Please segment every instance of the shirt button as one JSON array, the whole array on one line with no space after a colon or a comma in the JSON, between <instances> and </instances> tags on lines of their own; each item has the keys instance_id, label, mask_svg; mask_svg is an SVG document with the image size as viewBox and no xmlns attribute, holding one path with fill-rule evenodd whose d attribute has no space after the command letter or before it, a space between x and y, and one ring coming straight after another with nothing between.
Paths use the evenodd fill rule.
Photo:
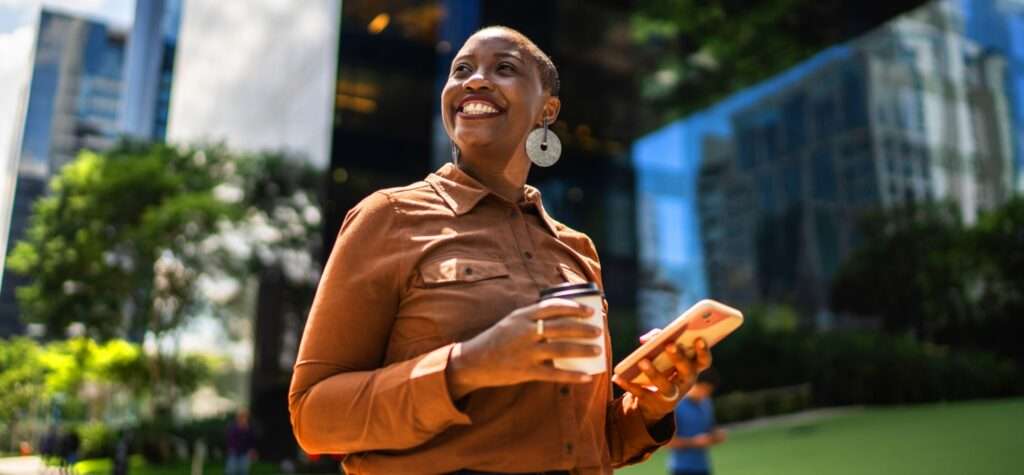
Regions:
<instances>
[{"instance_id":1,"label":"shirt button","mask_svg":"<svg viewBox=\"0 0 1024 475\"><path fill-rule=\"evenodd\" d=\"M566 386L562 386L560 389L560 394L563 396L568 396L569 394L569 388Z\"/></svg>"},{"instance_id":2,"label":"shirt button","mask_svg":"<svg viewBox=\"0 0 1024 475\"><path fill-rule=\"evenodd\" d=\"M533 257L532 253L528 252L530 251L526 251L525 250L524 255L526 258L527 259L532 259Z\"/></svg>"},{"instance_id":3,"label":"shirt button","mask_svg":"<svg viewBox=\"0 0 1024 475\"><path fill-rule=\"evenodd\" d=\"M569 455L570 454L573 452L573 444L571 443L566 443L565 448L566 446L566 451Z\"/></svg>"},{"instance_id":4,"label":"shirt button","mask_svg":"<svg viewBox=\"0 0 1024 475\"><path fill-rule=\"evenodd\" d=\"M468 268L465 269L465 274L468 275L472 275L473 273L473 269L468 267Z\"/></svg>"}]
</instances>

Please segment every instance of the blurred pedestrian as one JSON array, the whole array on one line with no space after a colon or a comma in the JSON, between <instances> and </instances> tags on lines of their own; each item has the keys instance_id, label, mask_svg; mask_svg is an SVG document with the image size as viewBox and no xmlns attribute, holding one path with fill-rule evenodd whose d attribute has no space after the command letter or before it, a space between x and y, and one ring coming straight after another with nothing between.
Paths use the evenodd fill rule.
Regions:
<instances>
[{"instance_id":1,"label":"blurred pedestrian","mask_svg":"<svg viewBox=\"0 0 1024 475\"><path fill-rule=\"evenodd\" d=\"M115 447L115 450L113 462L113 475L128 475L129 469L130 435L127 429L122 429L119 434Z\"/></svg>"},{"instance_id":2,"label":"blurred pedestrian","mask_svg":"<svg viewBox=\"0 0 1024 475\"><path fill-rule=\"evenodd\" d=\"M249 421L249 412L245 409L239 409L233 421L229 423L226 434L226 458L225 475L248 475L251 463L256 457L253 433Z\"/></svg>"},{"instance_id":3,"label":"blurred pedestrian","mask_svg":"<svg viewBox=\"0 0 1024 475\"><path fill-rule=\"evenodd\" d=\"M60 456L61 462L60 469L60 473L65 474L74 474L75 470L74 466L78 460L78 454L80 446L80 438L75 428L70 427L60 440Z\"/></svg>"},{"instance_id":4,"label":"blurred pedestrian","mask_svg":"<svg viewBox=\"0 0 1024 475\"><path fill-rule=\"evenodd\" d=\"M52 425L48 427L46 433L41 438L39 444L39 452L45 462L52 458L59 456L59 452L58 448L59 440L58 432L56 426Z\"/></svg>"},{"instance_id":5,"label":"blurred pedestrian","mask_svg":"<svg viewBox=\"0 0 1024 475\"><path fill-rule=\"evenodd\" d=\"M699 374L697 381L676 408L676 435L668 444L672 451L669 460L669 472L673 475L710 475L711 467L708 451L710 447L726 441L726 432L715 425L714 408L711 397L718 383L717 374L712 369Z\"/></svg>"}]
</instances>

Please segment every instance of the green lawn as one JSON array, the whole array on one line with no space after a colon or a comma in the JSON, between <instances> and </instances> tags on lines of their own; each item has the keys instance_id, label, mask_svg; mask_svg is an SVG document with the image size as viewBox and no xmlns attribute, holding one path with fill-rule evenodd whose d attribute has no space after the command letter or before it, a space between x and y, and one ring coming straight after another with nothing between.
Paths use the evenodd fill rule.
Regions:
<instances>
[{"instance_id":1,"label":"green lawn","mask_svg":"<svg viewBox=\"0 0 1024 475\"><path fill-rule=\"evenodd\" d=\"M1013 399L887 408L870 408L812 422L787 424L733 432L727 442L713 449L711 454L715 475L797 474L958 474L1024 474L1024 399ZM657 453L646 463L617 471L617 474L649 475L666 473L667 448Z\"/></svg>"}]
</instances>

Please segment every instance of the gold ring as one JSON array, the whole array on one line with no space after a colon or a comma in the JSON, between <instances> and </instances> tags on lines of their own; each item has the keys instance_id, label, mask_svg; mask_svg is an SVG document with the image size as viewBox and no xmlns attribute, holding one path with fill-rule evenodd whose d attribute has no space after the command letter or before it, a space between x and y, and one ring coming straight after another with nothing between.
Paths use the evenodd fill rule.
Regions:
<instances>
[{"instance_id":1,"label":"gold ring","mask_svg":"<svg viewBox=\"0 0 1024 475\"><path fill-rule=\"evenodd\" d=\"M663 396L660 392L656 392L657 396L668 402L676 402L681 396L679 388L677 385L673 384L674 392L670 397Z\"/></svg>"},{"instance_id":2,"label":"gold ring","mask_svg":"<svg viewBox=\"0 0 1024 475\"><path fill-rule=\"evenodd\" d=\"M543 338L544 336L544 319L540 319L536 321L536 331L537 335Z\"/></svg>"}]
</instances>

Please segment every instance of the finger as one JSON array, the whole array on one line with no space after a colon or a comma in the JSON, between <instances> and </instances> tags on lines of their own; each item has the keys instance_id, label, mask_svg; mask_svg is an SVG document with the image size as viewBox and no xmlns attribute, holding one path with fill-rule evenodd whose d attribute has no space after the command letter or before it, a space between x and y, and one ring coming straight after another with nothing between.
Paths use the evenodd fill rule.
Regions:
<instances>
[{"instance_id":1,"label":"finger","mask_svg":"<svg viewBox=\"0 0 1024 475\"><path fill-rule=\"evenodd\" d=\"M624 390L632 394L640 399L645 399L651 395L651 391L640 385L626 380L618 375L614 375L612 379L613 382Z\"/></svg>"},{"instance_id":2,"label":"finger","mask_svg":"<svg viewBox=\"0 0 1024 475\"><path fill-rule=\"evenodd\" d=\"M597 345L564 341L551 341L539 344L535 347L534 354L537 361L560 358L589 357L595 356L601 354L601 347Z\"/></svg>"},{"instance_id":3,"label":"finger","mask_svg":"<svg viewBox=\"0 0 1024 475\"><path fill-rule=\"evenodd\" d=\"M534 305L528 316L530 320L548 319L569 316L567 317L585 318L593 314L593 310L589 307L567 299L548 299Z\"/></svg>"},{"instance_id":4,"label":"finger","mask_svg":"<svg viewBox=\"0 0 1024 475\"><path fill-rule=\"evenodd\" d=\"M693 362L689 359L683 356L678 346L674 344L668 346L665 351L672 364L676 371L675 381L682 384L686 384L694 378L696 373Z\"/></svg>"},{"instance_id":5,"label":"finger","mask_svg":"<svg viewBox=\"0 0 1024 475\"><path fill-rule=\"evenodd\" d=\"M657 389L660 394L667 397L672 396L676 391L675 385L670 381L666 375L656 369L652 363L646 359L642 359L639 363L639 367Z\"/></svg>"},{"instance_id":6,"label":"finger","mask_svg":"<svg viewBox=\"0 0 1024 475\"><path fill-rule=\"evenodd\" d=\"M645 343L653 338L661 332L661 329L656 328L649 331L643 335L639 337L640 343Z\"/></svg>"},{"instance_id":7,"label":"finger","mask_svg":"<svg viewBox=\"0 0 1024 475\"><path fill-rule=\"evenodd\" d=\"M593 378L590 374L572 371L562 370L549 366L539 365L531 370L530 376L531 380L557 383L576 384L591 382Z\"/></svg>"},{"instance_id":8,"label":"finger","mask_svg":"<svg viewBox=\"0 0 1024 475\"><path fill-rule=\"evenodd\" d=\"M544 325L544 337L549 339L564 338L595 338L600 337L603 333L602 328L582 322L576 319L566 318L553 319L545 320Z\"/></svg>"},{"instance_id":9,"label":"finger","mask_svg":"<svg viewBox=\"0 0 1024 475\"><path fill-rule=\"evenodd\" d=\"M710 367L712 359L709 346L702 337L695 342L696 360L696 365L698 373Z\"/></svg>"}]
</instances>

